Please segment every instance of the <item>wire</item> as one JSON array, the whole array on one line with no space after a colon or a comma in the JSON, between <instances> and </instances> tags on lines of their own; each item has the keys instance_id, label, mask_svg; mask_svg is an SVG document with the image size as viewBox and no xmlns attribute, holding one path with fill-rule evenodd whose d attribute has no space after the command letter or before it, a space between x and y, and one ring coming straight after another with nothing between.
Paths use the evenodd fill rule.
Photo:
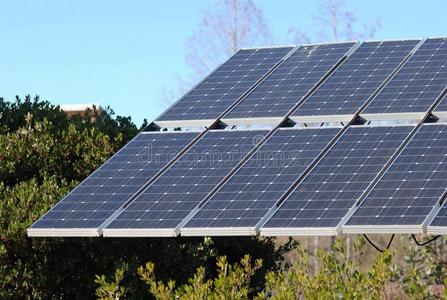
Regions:
<instances>
[{"instance_id":1,"label":"wire","mask_svg":"<svg viewBox=\"0 0 447 300\"><path fill-rule=\"evenodd\" d=\"M416 238L414 234L411 235L413 239L418 246L424 246L434 241L440 237L440 235L438 235L424 242L419 242Z\"/></svg>"},{"instance_id":2,"label":"wire","mask_svg":"<svg viewBox=\"0 0 447 300\"><path fill-rule=\"evenodd\" d=\"M392 235L388 243L388 244L385 249L381 249L375 244L370 240L366 234L363 234L363 235L368 242L378 251L383 253L386 249L390 249L388 248L390 247L395 236L395 234Z\"/></svg>"}]
</instances>

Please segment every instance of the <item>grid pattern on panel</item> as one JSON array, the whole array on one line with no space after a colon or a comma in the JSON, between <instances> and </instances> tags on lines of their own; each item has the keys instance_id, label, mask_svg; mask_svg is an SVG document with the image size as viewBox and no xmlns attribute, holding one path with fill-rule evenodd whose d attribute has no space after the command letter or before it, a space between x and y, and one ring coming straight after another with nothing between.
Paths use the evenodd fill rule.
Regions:
<instances>
[{"instance_id":1,"label":"grid pattern on panel","mask_svg":"<svg viewBox=\"0 0 447 300\"><path fill-rule=\"evenodd\" d=\"M156 121L177 120L194 120L215 119L227 109L247 91L264 75L280 61L293 47L281 47L279 48L271 48L240 50L202 82L185 95L182 99L175 104L160 116Z\"/></svg>"},{"instance_id":2,"label":"grid pattern on panel","mask_svg":"<svg viewBox=\"0 0 447 300\"><path fill-rule=\"evenodd\" d=\"M196 137L198 133L186 132L179 133L141 133L124 147L107 162L85 180L57 204L39 220L30 228L96 228L102 224L153 176L170 160Z\"/></svg>"},{"instance_id":3,"label":"grid pattern on panel","mask_svg":"<svg viewBox=\"0 0 447 300\"><path fill-rule=\"evenodd\" d=\"M421 225L447 188L447 125L423 125L410 141L360 205L346 225Z\"/></svg>"},{"instance_id":4,"label":"grid pattern on panel","mask_svg":"<svg viewBox=\"0 0 447 300\"><path fill-rule=\"evenodd\" d=\"M444 203L435 217L431 223L430 226L447 226L447 205L445 205L445 201Z\"/></svg>"},{"instance_id":5,"label":"grid pattern on panel","mask_svg":"<svg viewBox=\"0 0 447 300\"><path fill-rule=\"evenodd\" d=\"M369 42L363 43L318 89L314 94L305 101L293 115L298 116L325 115L334 115L355 114L374 92L396 68L411 51L416 46L419 41L415 40L409 40L407 41Z\"/></svg>"},{"instance_id":6,"label":"grid pattern on panel","mask_svg":"<svg viewBox=\"0 0 447 300\"><path fill-rule=\"evenodd\" d=\"M264 130L240 131L222 131L210 131L204 136L161 176L140 195L110 224L107 228L175 228L215 187L268 132Z\"/></svg>"},{"instance_id":7,"label":"grid pattern on panel","mask_svg":"<svg viewBox=\"0 0 447 300\"><path fill-rule=\"evenodd\" d=\"M222 187L197 213L185 226L195 228L202 227L254 227L271 208L309 166L340 130L339 128L324 128L319 129L286 129L278 130L229 180Z\"/></svg>"},{"instance_id":8,"label":"grid pattern on panel","mask_svg":"<svg viewBox=\"0 0 447 300\"><path fill-rule=\"evenodd\" d=\"M355 43L341 43L339 44L332 44L308 46L302 46L282 63L274 72L259 85L242 101L224 117L228 119L237 118L281 117L286 115L302 98L305 94L311 90L322 78L347 52Z\"/></svg>"},{"instance_id":9,"label":"grid pattern on panel","mask_svg":"<svg viewBox=\"0 0 447 300\"><path fill-rule=\"evenodd\" d=\"M447 95L445 95L443 99L440 101L439 105L435 108L435 112L434 112L436 116L436 112L447 112ZM447 86L446 87L447 89Z\"/></svg>"},{"instance_id":10,"label":"grid pattern on panel","mask_svg":"<svg viewBox=\"0 0 447 300\"><path fill-rule=\"evenodd\" d=\"M447 39L442 38L436 39L427 39L421 46L412 56L409 60L392 79L380 93L373 99L364 112L365 114L384 113L401 113L426 112L445 88L447 85Z\"/></svg>"},{"instance_id":11,"label":"grid pattern on panel","mask_svg":"<svg viewBox=\"0 0 447 300\"><path fill-rule=\"evenodd\" d=\"M340 223L342 219L365 191L371 182L379 173L414 127L407 126L403 127L350 127L318 164L296 188L264 226L266 228L279 228L283 227L296 228L325 227L334 228Z\"/></svg>"}]
</instances>

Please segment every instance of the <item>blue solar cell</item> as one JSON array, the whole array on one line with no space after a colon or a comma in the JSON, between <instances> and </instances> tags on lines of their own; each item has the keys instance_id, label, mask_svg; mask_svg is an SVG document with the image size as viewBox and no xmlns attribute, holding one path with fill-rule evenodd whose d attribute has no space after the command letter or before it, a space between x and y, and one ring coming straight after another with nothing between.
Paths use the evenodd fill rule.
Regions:
<instances>
[{"instance_id":1,"label":"blue solar cell","mask_svg":"<svg viewBox=\"0 0 447 300\"><path fill-rule=\"evenodd\" d=\"M190 91L158 118L155 122L159 121L176 120L193 120L216 119L235 102L272 68L293 48L291 47L279 47L276 48L248 49L239 51L197 86Z\"/></svg>"},{"instance_id":2,"label":"blue solar cell","mask_svg":"<svg viewBox=\"0 0 447 300\"><path fill-rule=\"evenodd\" d=\"M349 128L318 164L295 189L262 228L336 228L347 213L355 204L366 190L372 181L384 167L414 127L410 126L380 127L372 127L364 126Z\"/></svg>"},{"instance_id":3,"label":"blue solar cell","mask_svg":"<svg viewBox=\"0 0 447 300\"><path fill-rule=\"evenodd\" d=\"M237 131L218 130L208 132L159 178L155 181L126 208L106 229L132 228L145 229L170 228L174 229L216 186L269 131L264 130Z\"/></svg>"},{"instance_id":4,"label":"blue solar cell","mask_svg":"<svg viewBox=\"0 0 447 300\"><path fill-rule=\"evenodd\" d=\"M372 100L363 113L367 114L386 113L403 113L426 112L440 95L447 85L447 38L427 39L408 61L377 96Z\"/></svg>"},{"instance_id":5,"label":"blue solar cell","mask_svg":"<svg viewBox=\"0 0 447 300\"><path fill-rule=\"evenodd\" d=\"M192 228L229 227L230 231L237 227L254 227L303 173L336 135L341 128L319 128L317 129L282 129L277 131L269 139L221 188L197 213L185 226Z\"/></svg>"},{"instance_id":6,"label":"blue solar cell","mask_svg":"<svg viewBox=\"0 0 447 300\"><path fill-rule=\"evenodd\" d=\"M435 217L431 223L430 226L439 226L446 227L447 225L447 206L444 201L444 203Z\"/></svg>"},{"instance_id":7,"label":"blue solar cell","mask_svg":"<svg viewBox=\"0 0 447 300\"><path fill-rule=\"evenodd\" d=\"M328 71L341 60L352 47L355 43L340 43L338 44L332 44L308 46L302 46L282 63L277 69L257 86L252 92L224 117L224 119L245 118L276 117L283 117L296 105L300 102L305 95L317 84Z\"/></svg>"},{"instance_id":8,"label":"blue solar cell","mask_svg":"<svg viewBox=\"0 0 447 300\"><path fill-rule=\"evenodd\" d=\"M366 42L361 45L318 89L315 93L304 102L292 116L336 115L351 114L356 113L365 102L371 97L373 93L398 66L417 44L419 40L410 40L406 41Z\"/></svg>"},{"instance_id":9,"label":"blue solar cell","mask_svg":"<svg viewBox=\"0 0 447 300\"><path fill-rule=\"evenodd\" d=\"M438 125L431 124L422 126L370 192L347 223L347 225L421 225L447 189L447 125Z\"/></svg>"},{"instance_id":10,"label":"blue solar cell","mask_svg":"<svg viewBox=\"0 0 447 300\"><path fill-rule=\"evenodd\" d=\"M177 133L141 133L125 146L58 203L40 219L30 227L33 229L50 228L97 228L102 224L148 181L180 151L191 142L198 133L188 132L179 132Z\"/></svg>"},{"instance_id":11,"label":"blue solar cell","mask_svg":"<svg viewBox=\"0 0 447 300\"><path fill-rule=\"evenodd\" d=\"M445 112L443 113L447 112L447 94L440 102L438 106L435 109L435 116L437 112ZM447 86L446 87L447 89Z\"/></svg>"}]
</instances>

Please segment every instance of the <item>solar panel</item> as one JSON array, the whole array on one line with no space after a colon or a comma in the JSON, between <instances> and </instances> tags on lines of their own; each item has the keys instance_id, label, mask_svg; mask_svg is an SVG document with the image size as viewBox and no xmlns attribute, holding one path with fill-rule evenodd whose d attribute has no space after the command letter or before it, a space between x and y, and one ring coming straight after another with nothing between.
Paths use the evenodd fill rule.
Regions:
<instances>
[{"instance_id":1,"label":"solar panel","mask_svg":"<svg viewBox=\"0 0 447 300\"><path fill-rule=\"evenodd\" d=\"M446 94L442 100L441 100L439 104L435 109L434 113L436 116L441 117L444 119L447 117L447 96ZM446 88L447 90L447 85Z\"/></svg>"},{"instance_id":2,"label":"solar panel","mask_svg":"<svg viewBox=\"0 0 447 300\"><path fill-rule=\"evenodd\" d=\"M333 235L340 231L348 233L412 233L424 231L447 234L447 134L447 71L447 38L433 38L422 40L352 42L240 50L198 84L158 118L150 127L209 127L203 132L142 132L68 194L27 230L29 236L141 236L256 235ZM352 121L359 114L368 125L353 125L349 122L347 127L329 127L335 123ZM280 128L294 123L281 121L288 117L296 122L295 128ZM424 120L438 122L431 124L407 125ZM257 130L240 130L251 125Z\"/></svg>"},{"instance_id":3,"label":"solar panel","mask_svg":"<svg viewBox=\"0 0 447 300\"><path fill-rule=\"evenodd\" d=\"M165 121L198 120L209 120L213 121L216 119L246 92L264 75L272 68L293 48L291 47L280 47L276 48L248 49L239 51L204 80L190 91L158 118L154 123L161 124Z\"/></svg>"},{"instance_id":4,"label":"solar panel","mask_svg":"<svg viewBox=\"0 0 447 300\"><path fill-rule=\"evenodd\" d=\"M402 113L422 113L426 112L440 95L447 85L447 39L443 38L427 39L386 86L371 102L367 107L363 114Z\"/></svg>"},{"instance_id":5,"label":"solar panel","mask_svg":"<svg viewBox=\"0 0 447 300\"><path fill-rule=\"evenodd\" d=\"M418 40L407 40L405 41L366 42L361 45L355 51L298 109L292 116L293 119L309 120L308 116L321 116L323 115L332 117L343 115L348 115L348 122L352 117L360 108L371 97L374 92L392 73L419 42Z\"/></svg>"},{"instance_id":6,"label":"solar panel","mask_svg":"<svg viewBox=\"0 0 447 300\"><path fill-rule=\"evenodd\" d=\"M71 231L75 235L98 235L100 226L110 217L133 195L160 170L180 151L196 137L198 133L190 132L162 133L153 133L143 132L138 135L58 203L40 219L29 228L29 235L39 235L39 232L44 235L70 234Z\"/></svg>"},{"instance_id":7,"label":"solar panel","mask_svg":"<svg viewBox=\"0 0 447 300\"><path fill-rule=\"evenodd\" d=\"M336 135L341 128L319 128L317 129L281 129L275 132L261 148L222 186L220 190L209 199L182 229L182 235L219 235L256 234L256 225L309 166Z\"/></svg>"},{"instance_id":8,"label":"solar panel","mask_svg":"<svg viewBox=\"0 0 447 300\"><path fill-rule=\"evenodd\" d=\"M198 141L161 176L155 181L126 208L104 231L104 236L127 236L132 235L139 236L171 236L176 234L176 228L180 223L218 184L269 131L263 130L240 131L218 130L208 132Z\"/></svg>"},{"instance_id":9,"label":"solar panel","mask_svg":"<svg viewBox=\"0 0 447 300\"><path fill-rule=\"evenodd\" d=\"M295 189L261 229L261 234L265 235L278 234L294 234L298 235L313 234L336 234L338 226L344 217L383 168L414 127L410 126L380 127L358 126L360 127L350 127L316 166Z\"/></svg>"},{"instance_id":10,"label":"solar panel","mask_svg":"<svg viewBox=\"0 0 447 300\"><path fill-rule=\"evenodd\" d=\"M243 100L222 119L229 123L228 119L282 117L286 115L322 78L328 72L341 60L352 47L355 43L339 43L337 44L331 44L307 46L303 46L299 48L289 57L263 81Z\"/></svg>"},{"instance_id":11,"label":"solar panel","mask_svg":"<svg viewBox=\"0 0 447 300\"><path fill-rule=\"evenodd\" d=\"M434 218L431 222L427 229L427 233L438 234L446 234L447 232L447 206L445 202L445 197L444 197L442 206L439 209Z\"/></svg>"},{"instance_id":12,"label":"solar panel","mask_svg":"<svg viewBox=\"0 0 447 300\"><path fill-rule=\"evenodd\" d=\"M349 220L344 228L349 232L359 230L371 232L420 232L427 217L435 206L440 200L447 188L447 125L429 124L422 126L405 147L360 205Z\"/></svg>"}]
</instances>

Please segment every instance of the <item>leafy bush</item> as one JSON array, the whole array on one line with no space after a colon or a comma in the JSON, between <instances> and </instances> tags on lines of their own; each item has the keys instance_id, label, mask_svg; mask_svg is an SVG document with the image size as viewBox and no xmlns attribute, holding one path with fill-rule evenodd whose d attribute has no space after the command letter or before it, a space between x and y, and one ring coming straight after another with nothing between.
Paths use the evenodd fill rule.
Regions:
<instances>
[{"instance_id":1,"label":"leafy bush","mask_svg":"<svg viewBox=\"0 0 447 300\"><path fill-rule=\"evenodd\" d=\"M112 110L106 110L92 121L81 117L68 118L60 109L49 102L27 96L23 102L19 97L13 104L0 99L0 299L94 299L96 286L93 280L96 274L111 274L117 267L126 265L128 271L122 279L126 286L126 295L131 298L140 299L147 296L145 284L138 279L137 268L149 260L157 264L156 275L163 280L173 278L180 284L186 283L196 268L203 266L209 277L217 273L214 261L217 256L226 255L229 262L238 261L248 250L255 258L261 258L266 262L251 282L252 290L262 290L264 282L263 276L266 272L279 269L284 263L283 254L296 244L291 242L277 249L274 239L240 238L218 238L214 239L186 238L27 238L26 229L60 199L123 145L139 132L129 117L113 117Z\"/></svg>"},{"instance_id":2,"label":"leafy bush","mask_svg":"<svg viewBox=\"0 0 447 300\"><path fill-rule=\"evenodd\" d=\"M262 260L252 261L247 254L239 263L229 264L224 256L217 258L217 274L211 277L206 276L207 272L203 267L198 268L193 276L189 279L188 283L178 286L174 280L161 281L155 275L156 266L151 261L138 268L138 274L147 287L148 294L156 299L249 299L253 298L258 300L269 299L283 300L288 299L420 299L438 298L442 293L430 292L428 284L424 282L418 274L411 272L405 275L396 273L396 266L392 264L393 253L389 250L377 254L373 263L369 268L362 270L360 263L363 259L365 242L363 238L359 238L354 243L354 257L349 260L342 240L337 240L334 244L331 251L318 250L319 269L313 272L309 266L309 254L301 245L297 250L297 259L292 265L281 270L269 272L265 278L265 288L257 294L249 283L262 266ZM95 281L98 285L96 295L101 299L123 299L127 297L126 293L127 289L123 281L125 268L121 268L116 271L113 281L107 281L105 275L97 276Z\"/></svg>"}]
</instances>

